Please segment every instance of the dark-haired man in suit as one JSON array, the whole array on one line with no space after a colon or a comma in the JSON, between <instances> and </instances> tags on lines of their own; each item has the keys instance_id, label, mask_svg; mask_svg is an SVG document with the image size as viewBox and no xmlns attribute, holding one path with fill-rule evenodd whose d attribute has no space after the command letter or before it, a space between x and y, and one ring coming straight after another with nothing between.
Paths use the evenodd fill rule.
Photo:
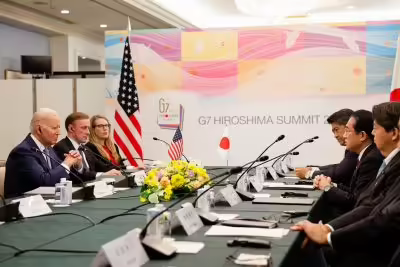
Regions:
<instances>
[{"instance_id":1,"label":"dark-haired man in suit","mask_svg":"<svg viewBox=\"0 0 400 267\"><path fill-rule=\"evenodd\" d=\"M87 114L80 112L74 112L67 117L65 121L65 127L67 131L67 137L61 140L54 146L54 150L61 159L63 155L72 151L77 151L81 154L82 158L83 169L80 174L84 180L92 180L102 175L120 176L121 172L117 170L110 164L105 163L105 161L97 157L90 151L85 150L80 148L88 141L89 135L89 130L90 124L89 117Z\"/></svg>"},{"instance_id":2,"label":"dark-haired man in suit","mask_svg":"<svg viewBox=\"0 0 400 267\"><path fill-rule=\"evenodd\" d=\"M325 192L323 198L331 208L337 208L339 214L353 209L360 194L364 191L371 181L376 178L378 171L383 161L383 157L381 153L374 143L373 128L373 117L371 111L359 110L352 114L346 126L346 130L344 136L346 140L346 147L348 150L358 154L358 163L351 179L349 188L340 184L338 185L332 182L332 178L323 175L317 176L314 181L315 187Z\"/></svg>"},{"instance_id":3,"label":"dark-haired man in suit","mask_svg":"<svg viewBox=\"0 0 400 267\"><path fill-rule=\"evenodd\" d=\"M331 266L345 267L356 266L379 267L388 266L392 256L399 244L400 236L400 158L399 148L400 146L399 133L400 103L392 102L386 102L373 107L375 143L385 158L375 180L371 181L367 188L359 197L354 209L331 221L326 224L315 224L304 220L291 228L296 231L304 231L309 239L318 244L324 245L326 258ZM318 258L318 252L313 255Z\"/></svg>"},{"instance_id":4,"label":"dark-haired man in suit","mask_svg":"<svg viewBox=\"0 0 400 267\"><path fill-rule=\"evenodd\" d=\"M297 168L296 170L296 174L299 178L304 179L311 179L317 176L322 174L328 176L332 178L333 182L347 186L351 185L350 184L350 180L354 171L356 167L357 163L358 154L357 154L346 149L345 152L344 157L340 163L317 167ZM348 121L350 117L353 112L351 109L342 109L337 111L330 115L327 119L327 123L331 125L331 129L333 134L335 138L341 146L346 146L346 142L344 136L345 128Z\"/></svg>"}]
</instances>

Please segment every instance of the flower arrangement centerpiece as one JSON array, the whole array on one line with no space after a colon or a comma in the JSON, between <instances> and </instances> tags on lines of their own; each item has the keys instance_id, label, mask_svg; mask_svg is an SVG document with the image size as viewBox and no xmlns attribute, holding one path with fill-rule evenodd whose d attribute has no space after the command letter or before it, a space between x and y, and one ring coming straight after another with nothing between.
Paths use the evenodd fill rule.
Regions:
<instances>
[{"instance_id":1,"label":"flower arrangement centerpiece","mask_svg":"<svg viewBox=\"0 0 400 267\"><path fill-rule=\"evenodd\" d=\"M178 160L170 162L166 167L156 168L149 171L141 189L140 200L142 202L158 203L161 201L169 201L177 197L181 194L189 193L207 184L211 181L205 169L196 165L196 164Z\"/></svg>"}]
</instances>

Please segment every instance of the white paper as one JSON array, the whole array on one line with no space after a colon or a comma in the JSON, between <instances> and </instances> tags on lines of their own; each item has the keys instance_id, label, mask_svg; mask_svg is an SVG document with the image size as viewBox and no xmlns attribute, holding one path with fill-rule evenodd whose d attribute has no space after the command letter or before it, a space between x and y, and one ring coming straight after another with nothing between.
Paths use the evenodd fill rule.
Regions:
<instances>
[{"instance_id":1,"label":"white paper","mask_svg":"<svg viewBox=\"0 0 400 267\"><path fill-rule=\"evenodd\" d=\"M217 217L219 221L225 221L233 219L239 216L239 214L224 214L211 212L211 214Z\"/></svg>"},{"instance_id":2,"label":"white paper","mask_svg":"<svg viewBox=\"0 0 400 267\"><path fill-rule=\"evenodd\" d=\"M283 186L286 184L282 182L264 182L263 185L265 187L277 187Z\"/></svg>"},{"instance_id":3,"label":"white paper","mask_svg":"<svg viewBox=\"0 0 400 267\"><path fill-rule=\"evenodd\" d=\"M286 179L290 179L299 180L300 178L296 176L286 176L282 178Z\"/></svg>"},{"instance_id":4,"label":"white paper","mask_svg":"<svg viewBox=\"0 0 400 267\"><path fill-rule=\"evenodd\" d=\"M268 255L258 255L241 253L237 258L235 261L236 264L241 265L260 266L268 266L268 262L270 258L270 256Z\"/></svg>"},{"instance_id":5,"label":"white paper","mask_svg":"<svg viewBox=\"0 0 400 267\"><path fill-rule=\"evenodd\" d=\"M55 205L59 205L60 204L60 200L50 199L46 199L46 201L45 199L46 203L51 204L55 206ZM72 204L81 202L83 200L81 199L73 199L72 202ZM70 206L68 205L61 205L64 206Z\"/></svg>"},{"instance_id":6,"label":"white paper","mask_svg":"<svg viewBox=\"0 0 400 267\"><path fill-rule=\"evenodd\" d=\"M271 196L270 194L266 193L253 193L253 196L256 198L267 198Z\"/></svg>"},{"instance_id":7,"label":"white paper","mask_svg":"<svg viewBox=\"0 0 400 267\"><path fill-rule=\"evenodd\" d=\"M265 237L280 238L288 234L289 230L281 228L267 229L263 228L241 227L234 227L219 225L213 225L205 234L205 236L232 236L255 237Z\"/></svg>"},{"instance_id":8,"label":"white paper","mask_svg":"<svg viewBox=\"0 0 400 267\"><path fill-rule=\"evenodd\" d=\"M54 195L55 193L55 187L40 187L35 189L24 193L26 195ZM81 187L73 187L72 189L72 193L73 193L81 189Z\"/></svg>"},{"instance_id":9,"label":"white paper","mask_svg":"<svg viewBox=\"0 0 400 267\"><path fill-rule=\"evenodd\" d=\"M89 186L94 185L94 188L93 193L96 198L100 198L114 194L113 193L113 186L111 185L107 185L105 181L97 181L95 182L86 184Z\"/></svg>"},{"instance_id":10,"label":"white paper","mask_svg":"<svg viewBox=\"0 0 400 267\"><path fill-rule=\"evenodd\" d=\"M205 244L201 242L197 242L179 241L173 241L172 240L171 245L177 249L177 253L193 254L197 254L200 250L204 248Z\"/></svg>"},{"instance_id":11,"label":"white paper","mask_svg":"<svg viewBox=\"0 0 400 267\"><path fill-rule=\"evenodd\" d=\"M271 183L265 182L264 185L265 188L281 188L286 189L284 188L297 189L312 189L315 187L312 185L289 185L282 183Z\"/></svg>"},{"instance_id":12,"label":"white paper","mask_svg":"<svg viewBox=\"0 0 400 267\"><path fill-rule=\"evenodd\" d=\"M22 215L25 218L37 216L47 214L52 212L52 211L41 195L37 195L28 197L20 199L19 200L20 204L19 205L19 211Z\"/></svg>"},{"instance_id":13,"label":"white paper","mask_svg":"<svg viewBox=\"0 0 400 267\"><path fill-rule=\"evenodd\" d=\"M114 192L125 191L131 189L128 187L114 187Z\"/></svg>"}]
</instances>

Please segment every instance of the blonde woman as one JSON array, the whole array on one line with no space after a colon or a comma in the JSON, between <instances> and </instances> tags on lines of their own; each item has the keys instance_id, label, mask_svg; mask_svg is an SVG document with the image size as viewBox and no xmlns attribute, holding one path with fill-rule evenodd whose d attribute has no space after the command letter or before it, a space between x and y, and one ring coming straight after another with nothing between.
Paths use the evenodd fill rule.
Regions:
<instances>
[{"instance_id":1,"label":"blonde woman","mask_svg":"<svg viewBox=\"0 0 400 267\"><path fill-rule=\"evenodd\" d=\"M90 123L90 130L89 143L87 143L87 147L91 149L94 152L101 155L117 166L124 166L120 156L118 147L113 141L110 136L111 126L108 119L105 117L100 115L96 115L91 118Z\"/></svg>"}]
</instances>

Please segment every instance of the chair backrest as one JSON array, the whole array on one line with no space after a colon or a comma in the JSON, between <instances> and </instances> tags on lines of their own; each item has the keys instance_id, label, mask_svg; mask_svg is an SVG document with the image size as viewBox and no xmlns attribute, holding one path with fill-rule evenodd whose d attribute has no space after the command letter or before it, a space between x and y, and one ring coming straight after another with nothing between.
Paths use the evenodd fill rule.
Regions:
<instances>
[{"instance_id":1,"label":"chair backrest","mask_svg":"<svg viewBox=\"0 0 400 267\"><path fill-rule=\"evenodd\" d=\"M5 167L0 167L0 195L4 196L4 188L5 172Z\"/></svg>"}]
</instances>

